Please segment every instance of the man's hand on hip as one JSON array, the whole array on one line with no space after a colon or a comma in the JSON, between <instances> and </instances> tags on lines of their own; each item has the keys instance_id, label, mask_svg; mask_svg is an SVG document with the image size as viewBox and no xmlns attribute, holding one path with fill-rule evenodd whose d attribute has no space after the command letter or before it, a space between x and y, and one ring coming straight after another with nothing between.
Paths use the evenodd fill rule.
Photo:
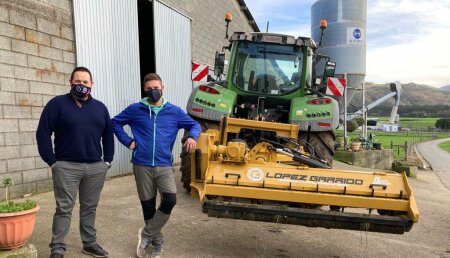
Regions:
<instances>
[{"instance_id":1,"label":"man's hand on hip","mask_svg":"<svg viewBox=\"0 0 450 258\"><path fill-rule=\"evenodd\" d=\"M135 141L132 141L129 147L130 150L134 150L136 146Z\"/></svg>"},{"instance_id":2,"label":"man's hand on hip","mask_svg":"<svg viewBox=\"0 0 450 258\"><path fill-rule=\"evenodd\" d=\"M185 147L187 152L191 153L195 151L196 147L196 141L192 138L187 138L183 146Z\"/></svg>"}]
</instances>

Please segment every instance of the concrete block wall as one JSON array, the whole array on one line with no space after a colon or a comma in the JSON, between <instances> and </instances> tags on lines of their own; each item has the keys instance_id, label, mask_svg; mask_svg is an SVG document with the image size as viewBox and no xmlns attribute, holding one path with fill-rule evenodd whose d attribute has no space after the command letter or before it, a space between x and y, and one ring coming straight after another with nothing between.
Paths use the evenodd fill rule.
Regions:
<instances>
[{"instance_id":1,"label":"concrete block wall","mask_svg":"<svg viewBox=\"0 0 450 258\"><path fill-rule=\"evenodd\" d=\"M71 72L75 66L75 53L72 14L72 5L70 0L0 0L0 179L10 175L16 182L11 191L12 197L17 197L28 193L44 191L52 188L51 172L47 164L42 161L38 153L35 136L39 118L45 104L56 95L64 94L69 91L68 80ZM0 187L0 200L4 200L4 190Z\"/></svg>"},{"instance_id":2,"label":"concrete block wall","mask_svg":"<svg viewBox=\"0 0 450 258\"><path fill-rule=\"evenodd\" d=\"M387 170L391 170L394 159L393 153L393 149L384 149L382 150L364 150L352 152L341 150L336 151L335 156L334 154L334 159L356 166L378 169Z\"/></svg>"},{"instance_id":3,"label":"concrete block wall","mask_svg":"<svg viewBox=\"0 0 450 258\"><path fill-rule=\"evenodd\" d=\"M236 0L192 0L188 1L170 0L161 0L192 19L191 27L192 33L192 57L193 61L208 65L212 70L214 65L215 52L222 49L223 46L228 46L229 42L225 39L225 24L224 17L226 12L231 12L233 16L233 20L229 26L229 36L234 32L252 32L254 31L244 13ZM228 60L228 51L226 51L226 57Z\"/></svg>"},{"instance_id":4,"label":"concrete block wall","mask_svg":"<svg viewBox=\"0 0 450 258\"><path fill-rule=\"evenodd\" d=\"M35 133L42 110L46 103L56 95L65 94L69 89L68 82L71 72L75 66L75 49L71 0L0 0L0 179L6 176L11 176L16 183L11 192L13 197L21 196L27 193L44 191L52 189L51 171L39 156L35 138ZM221 50L223 46L228 45L228 41L224 39L225 33L224 13L229 12L233 13L233 21L230 25L229 32L230 36L234 31L244 31L249 32L253 30L236 0L193 0L189 1L169 0L161 1L188 16L192 19L192 53L193 61L208 65L213 68L215 50ZM0 200L4 200L4 192L0 185Z\"/></svg>"}]
</instances>

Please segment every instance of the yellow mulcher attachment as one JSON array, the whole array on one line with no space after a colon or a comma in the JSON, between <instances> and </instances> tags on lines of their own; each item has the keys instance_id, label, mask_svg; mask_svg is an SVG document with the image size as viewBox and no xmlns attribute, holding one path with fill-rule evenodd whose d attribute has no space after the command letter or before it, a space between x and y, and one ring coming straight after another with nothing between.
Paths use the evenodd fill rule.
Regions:
<instances>
[{"instance_id":1,"label":"yellow mulcher attachment","mask_svg":"<svg viewBox=\"0 0 450 258\"><path fill-rule=\"evenodd\" d=\"M419 214L411 188L404 173L400 174L392 172L360 172L329 169L327 164L305 154L301 145L296 144L298 126L286 124L231 118L224 118L220 130L208 130L199 136L196 153L192 155L191 170L191 181L192 195L199 197L202 202L203 211L212 217L229 218L301 225L312 227L319 227L358 230L401 234L410 230L418 220ZM248 143L239 137L243 132L261 140L250 148Z\"/></svg>"}]
</instances>

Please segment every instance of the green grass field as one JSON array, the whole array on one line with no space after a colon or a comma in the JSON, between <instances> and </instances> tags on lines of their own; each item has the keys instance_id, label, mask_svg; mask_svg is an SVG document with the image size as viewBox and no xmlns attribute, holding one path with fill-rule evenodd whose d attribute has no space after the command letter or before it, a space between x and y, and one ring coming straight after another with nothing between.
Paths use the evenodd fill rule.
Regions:
<instances>
[{"instance_id":1,"label":"green grass field","mask_svg":"<svg viewBox=\"0 0 450 258\"><path fill-rule=\"evenodd\" d=\"M441 118L420 118L404 117L400 117L400 119L399 123L403 128L416 129L434 129L436 121ZM389 119L389 117L378 117L380 123L381 122L387 122Z\"/></svg>"},{"instance_id":2,"label":"green grass field","mask_svg":"<svg viewBox=\"0 0 450 258\"><path fill-rule=\"evenodd\" d=\"M401 117L399 122L402 128L408 128L414 131L389 132L375 131L371 132L375 135L375 142L381 143L384 149L391 149L391 141L392 143L394 151L394 158L398 160L403 160L405 157L405 152L404 148L394 146L399 145L405 146L405 142L413 143L413 144L425 141L450 137L450 133L419 132L420 129L424 130L435 129L435 123L439 118L423 118ZM360 136L361 132L360 131L349 133L349 141ZM388 122L389 117L378 117L379 124ZM337 136L343 136L343 130L337 130Z\"/></svg>"},{"instance_id":3,"label":"green grass field","mask_svg":"<svg viewBox=\"0 0 450 258\"><path fill-rule=\"evenodd\" d=\"M445 141L447 142L444 142L440 144L439 143L439 147L443 149L444 150L445 150L450 153L450 141Z\"/></svg>"},{"instance_id":4,"label":"green grass field","mask_svg":"<svg viewBox=\"0 0 450 258\"><path fill-rule=\"evenodd\" d=\"M391 144L392 142L394 153L394 160L403 160L405 157L405 148L399 147L397 145L405 146L406 142L413 143L417 143L435 139L441 136L432 133L424 134L426 133L417 134L419 133L403 132L398 132L394 133L390 132L389 133L383 132L379 132L375 134L375 142L378 142L382 144L383 148L387 149L391 149Z\"/></svg>"},{"instance_id":5,"label":"green grass field","mask_svg":"<svg viewBox=\"0 0 450 258\"><path fill-rule=\"evenodd\" d=\"M371 131L374 136L374 142L380 143L384 149L391 149L391 142L392 142L394 153L394 160L404 160L405 156L405 149L402 147L397 147L397 145L405 146L405 142L413 143L413 144L426 141L437 139L446 138L450 137L450 133L414 132L393 132ZM360 131L356 131L348 134L349 141L360 136L361 132ZM343 130L337 130L337 136L343 137Z\"/></svg>"}]
</instances>

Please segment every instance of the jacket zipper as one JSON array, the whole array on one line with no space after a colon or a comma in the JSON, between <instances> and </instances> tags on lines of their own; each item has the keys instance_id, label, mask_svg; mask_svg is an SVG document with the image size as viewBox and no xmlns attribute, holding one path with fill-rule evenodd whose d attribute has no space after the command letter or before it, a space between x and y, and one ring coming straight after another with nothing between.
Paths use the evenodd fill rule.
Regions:
<instances>
[{"instance_id":1,"label":"jacket zipper","mask_svg":"<svg viewBox=\"0 0 450 258\"><path fill-rule=\"evenodd\" d=\"M156 126L157 126L156 122L157 114L155 114L154 119L154 123L153 138L153 155L152 166L155 166L155 150L156 142L155 144L156 138Z\"/></svg>"},{"instance_id":2,"label":"jacket zipper","mask_svg":"<svg viewBox=\"0 0 450 258\"><path fill-rule=\"evenodd\" d=\"M155 166L155 162L156 140L156 130L157 122L156 124L157 112L156 114L155 112L154 119L153 137L153 153L152 162L152 166ZM152 117L152 110L150 106L149 105L149 109L150 121ZM164 107L158 112L158 113L161 112Z\"/></svg>"},{"instance_id":3,"label":"jacket zipper","mask_svg":"<svg viewBox=\"0 0 450 258\"><path fill-rule=\"evenodd\" d=\"M153 152L152 161L152 166L154 166L155 154L155 141L156 125L156 112L155 114L154 121L153 140L153 144L152 148ZM148 106L149 111L149 115L150 121L151 123L152 115L152 110L150 106Z\"/></svg>"}]
</instances>

